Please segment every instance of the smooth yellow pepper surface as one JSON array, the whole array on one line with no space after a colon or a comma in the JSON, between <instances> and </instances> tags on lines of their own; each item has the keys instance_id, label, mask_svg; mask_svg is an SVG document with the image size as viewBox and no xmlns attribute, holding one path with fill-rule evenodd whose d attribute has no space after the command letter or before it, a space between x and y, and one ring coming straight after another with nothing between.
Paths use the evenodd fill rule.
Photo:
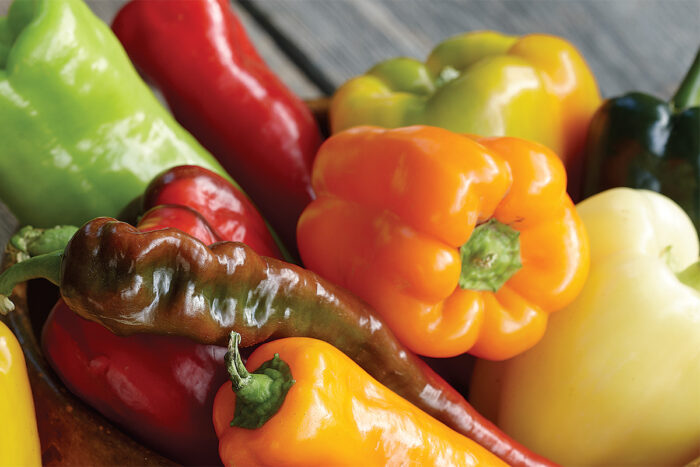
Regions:
<instances>
[{"instance_id":1,"label":"smooth yellow pepper surface","mask_svg":"<svg viewBox=\"0 0 700 467\"><path fill-rule=\"evenodd\" d=\"M563 465L607 466L616 465L664 466L683 465L700 454L700 269L697 234L688 216L670 199L650 191L619 188L601 193L578 204L577 210L589 233L591 260L590 272L582 292L572 304L552 315L544 338L529 351L511 360L496 364L480 360L475 370L471 394L473 404L507 433L528 447Z\"/></svg>"},{"instance_id":2,"label":"smooth yellow pepper surface","mask_svg":"<svg viewBox=\"0 0 700 467\"><path fill-rule=\"evenodd\" d=\"M0 320L0 466L41 466L41 454L33 401L22 350L12 331Z\"/></svg>"},{"instance_id":3,"label":"smooth yellow pepper surface","mask_svg":"<svg viewBox=\"0 0 700 467\"><path fill-rule=\"evenodd\" d=\"M420 124L441 127L455 132L492 136L512 136L535 141L549 147L562 158L569 174L572 198L577 199L582 165L581 154L589 122L601 101L596 82L583 57L573 45L562 38L541 34L533 34L520 37L510 36L491 31L465 33L449 39L436 46L425 63L409 58L396 58L379 63L363 75L353 78L339 88L332 99L329 116L333 134L357 125L371 125L392 128Z\"/></svg>"}]
</instances>

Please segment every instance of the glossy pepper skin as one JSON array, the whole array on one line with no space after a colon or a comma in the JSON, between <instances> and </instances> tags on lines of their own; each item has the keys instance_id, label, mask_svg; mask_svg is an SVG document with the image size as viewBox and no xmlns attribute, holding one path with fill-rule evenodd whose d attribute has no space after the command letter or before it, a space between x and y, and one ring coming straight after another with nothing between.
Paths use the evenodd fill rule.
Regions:
<instances>
[{"instance_id":1,"label":"glossy pepper skin","mask_svg":"<svg viewBox=\"0 0 700 467\"><path fill-rule=\"evenodd\" d=\"M72 310L87 319L99 322L117 335L141 333L180 335L204 344L227 345L229 333L234 330L242 335L242 346L251 346L271 338L310 337L325 340L333 344L386 386L450 427L476 441L510 464L518 466L551 465L548 461L528 451L500 434L491 423L474 411L466 401L418 358L399 343L380 318L363 302L346 291L299 267L271 258L259 256L242 243L220 242L208 247L187 234L173 229L139 232L130 225L107 218L98 218L84 225L63 248L57 248L55 252L33 257L9 268L0 278L0 311L13 308L6 297L14 284L35 277L45 277L60 286L61 295Z\"/></svg>"},{"instance_id":2,"label":"glossy pepper skin","mask_svg":"<svg viewBox=\"0 0 700 467\"><path fill-rule=\"evenodd\" d=\"M99 215L117 215L125 205L141 194L153 177L169 167L185 164L201 165L225 176L223 168L196 140L177 124L141 80L112 32L79 0L17 0L10 8L8 16L0 19L0 131L0 198L24 224L47 227L63 223L78 225Z\"/></svg>"},{"instance_id":3,"label":"glossy pepper skin","mask_svg":"<svg viewBox=\"0 0 700 467\"><path fill-rule=\"evenodd\" d=\"M543 335L549 314L572 302L584 284L589 264L587 236L566 191L566 172L557 156L541 145L514 138L474 139L435 127L417 126L391 130L372 127L359 127L334 135L321 147L314 166L313 181L318 197L303 213L298 226L299 249L305 265L323 277L355 293L375 308L402 342L418 354L434 357L448 357L468 352L481 357L498 360L509 358L533 346ZM501 253L487 249L482 256L469 259L459 252L491 218L507 226L518 241L520 268L502 275L505 283L488 286L461 284L466 272L485 268Z\"/></svg>"},{"instance_id":4,"label":"glossy pepper skin","mask_svg":"<svg viewBox=\"0 0 700 467\"><path fill-rule=\"evenodd\" d=\"M700 229L700 52L699 52L675 95L669 102L638 92L634 92L605 101L592 119L585 151L584 193L586 197L607 189L621 186L652 190L670 197L688 213L696 227Z\"/></svg>"},{"instance_id":5,"label":"glossy pepper skin","mask_svg":"<svg viewBox=\"0 0 700 467\"><path fill-rule=\"evenodd\" d=\"M149 446L178 462L190 465L213 465L219 463L217 439L211 424L210 413L216 390L226 378L223 362L224 348L210 345L202 345L187 339L168 336L116 336L100 325L76 316L61 299L48 317L42 333L42 347L52 367L70 390L110 419L116 422ZM142 215L137 227L140 232L173 227L191 235L206 244L227 240L243 241L259 254L282 257L262 218L245 195L228 181L212 172L197 166L179 166L168 170L154 179L145 190L141 205L149 209Z\"/></svg>"},{"instance_id":6,"label":"glossy pepper skin","mask_svg":"<svg viewBox=\"0 0 700 467\"><path fill-rule=\"evenodd\" d=\"M577 208L589 233L591 244L591 273L582 292L574 302L553 316L544 339L531 350L506 362L477 362L472 381L471 399L507 432L533 449L538 449L563 465L609 466L614 465L684 465L700 454L700 407L698 400L700 384L700 265L698 261L698 236L688 216L669 198L651 191L616 187L578 203Z\"/></svg>"},{"instance_id":7,"label":"glossy pepper skin","mask_svg":"<svg viewBox=\"0 0 700 467\"><path fill-rule=\"evenodd\" d=\"M146 445L173 460L186 465L215 465L219 463L216 437L211 425L209 414L216 390L227 377L223 366L224 348L211 345L203 345L181 337L136 335L121 338L98 324L84 319L72 312L61 299L52 310L43 329L42 348L50 364L70 391Z\"/></svg>"},{"instance_id":8,"label":"glossy pepper skin","mask_svg":"<svg viewBox=\"0 0 700 467\"><path fill-rule=\"evenodd\" d=\"M22 350L12 331L0 320L0 419L2 423L0 427L0 465L7 466L42 466L41 451L36 423L33 399Z\"/></svg>"},{"instance_id":9,"label":"glossy pepper skin","mask_svg":"<svg viewBox=\"0 0 700 467\"><path fill-rule=\"evenodd\" d=\"M190 165L173 167L160 174L150 182L143 195L142 208L144 212L161 205L173 205L189 207L202 216L213 231L217 240L201 238L189 230L189 224L181 225L178 220L172 219L165 222L155 221L155 225L166 227L175 227L196 237L207 245L220 240L242 242L249 246L258 254L282 259L283 255L264 219L250 200L239 188L223 177L205 168ZM140 219L139 229L143 230L144 219ZM165 216L165 211L161 209L157 214Z\"/></svg>"},{"instance_id":10,"label":"glossy pepper skin","mask_svg":"<svg viewBox=\"0 0 700 467\"><path fill-rule=\"evenodd\" d=\"M508 136L519 137L544 144L561 157L569 174L569 191L576 200L580 191L581 154L589 121L601 102L595 79L581 55L573 45L559 37L537 34L515 37L491 31L479 31L456 36L437 45L424 63L411 58L396 58L377 64L365 74L348 81L338 89L333 97L330 110L331 129L333 133L359 125L373 125L392 128L421 124L441 127L455 132L493 136Z\"/></svg>"},{"instance_id":11,"label":"glossy pepper skin","mask_svg":"<svg viewBox=\"0 0 700 467\"><path fill-rule=\"evenodd\" d=\"M118 13L112 27L134 63L161 90L178 121L202 143L243 187L290 248L295 248L295 229L297 218L313 196L310 184L311 165L316 151L321 142L319 129L310 111L265 64L258 54L227 0L173 0L165 1L132 0Z\"/></svg>"},{"instance_id":12,"label":"glossy pepper skin","mask_svg":"<svg viewBox=\"0 0 700 467\"><path fill-rule=\"evenodd\" d=\"M351 466L420 465L503 466L507 465L475 442L455 432L409 403L370 376L343 353L324 341L305 338L286 338L267 343L255 350L246 363L251 372L276 356L287 364L294 380L277 412L259 428L251 429L230 425L239 398L233 393L231 381L225 383L217 393L213 413L214 427L220 439L219 452L225 466L311 466L344 465Z\"/></svg>"}]
</instances>

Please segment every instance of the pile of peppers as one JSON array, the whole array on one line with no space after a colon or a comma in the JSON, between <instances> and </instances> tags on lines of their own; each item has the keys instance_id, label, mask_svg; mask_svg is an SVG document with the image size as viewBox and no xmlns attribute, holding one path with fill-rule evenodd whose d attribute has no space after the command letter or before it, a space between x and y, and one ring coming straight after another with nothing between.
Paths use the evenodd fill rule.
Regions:
<instances>
[{"instance_id":1,"label":"pile of peppers","mask_svg":"<svg viewBox=\"0 0 700 467\"><path fill-rule=\"evenodd\" d=\"M226 0L131 0L108 29L80 0L16 0L0 24L0 138L13 157L0 157L0 196L24 225L11 240L14 264L0 274L0 314L12 312L14 285L41 277L57 285L61 297L45 320L41 340L45 357L66 388L140 442L180 464L297 466L346 464L493 465L535 466L648 462L679 465L700 454L700 411L690 401L697 394L700 357L696 340L700 291L697 233L683 209L698 223L700 189L697 182L700 85L700 53L670 104L638 94L602 101L593 75L574 46L561 38L538 34L514 37L490 31L463 34L440 43L424 62L408 58L389 59L339 87L330 104L331 135L324 143L310 110L265 66ZM0 417L12 421L0 437L0 464L39 465L42 452L23 355L10 329L0 322ZM446 359L469 353L477 358L469 401L420 358ZM153 97L134 67L163 92L174 118ZM605 191L574 205L578 200L617 185L651 189L671 196L627 188ZM665 375L652 384L640 382L653 372Z\"/></svg>"}]
</instances>

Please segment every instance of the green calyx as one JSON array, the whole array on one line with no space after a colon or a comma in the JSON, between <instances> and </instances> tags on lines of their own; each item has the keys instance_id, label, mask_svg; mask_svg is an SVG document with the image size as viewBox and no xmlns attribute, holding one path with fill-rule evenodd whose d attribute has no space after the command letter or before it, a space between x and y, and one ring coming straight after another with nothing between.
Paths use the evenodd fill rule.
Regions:
<instances>
[{"instance_id":1,"label":"green calyx","mask_svg":"<svg viewBox=\"0 0 700 467\"><path fill-rule=\"evenodd\" d=\"M491 219L475 228L470 238L460 249L462 268L459 285L462 289L497 292L521 267L519 232L495 219Z\"/></svg>"},{"instance_id":2,"label":"green calyx","mask_svg":"<svg viewBox=\"0 0 700 467\"><path fill-rule=\"evenodd\" d=\"M225 363L232 382L232 388L236 395L236 401L234 417L229 425L249 429L256 429L263 425L279 411L289 390L295 382L292 378L291 371L287 363L280 359L279 355L275 354L274 358L265 362L257 369L253 373L249 373L243 364L238 347L241 338L239 333L232 332L229 343L228 350L225 356Z\"/></svg>"},{"instance_id":3,"label":"green calyx","mask_svg":"<svg viewBox=\"0 0 700 467\"><path fill-rule=\"evenodd\" d=\"M38 229L31 226L26 226L20 229L10 240L11 245L18 250L17 262L23 261L31 257L49 253L59 250L63 251L70 240L77 231L78 227L65 225L67 226L57 226L47 229Z\"/></svg>"},{"instance_id":4,"label":"green calyx","mask_svg":"<svg viewBox=\"0 0 700 467\"><path fill-rule=\"evenodd\" d=\"M10 245L15 249L14 256L15 263L0 275L0 314L5 314L14 310L14 305L8 297L16 285L31 279L44 278L57 285L60 285L60 271L65 247L78 229L72 226L59 226L48 229L37 229L30 226L25 226L11 238Z\"/></svg>"}]
</instances>

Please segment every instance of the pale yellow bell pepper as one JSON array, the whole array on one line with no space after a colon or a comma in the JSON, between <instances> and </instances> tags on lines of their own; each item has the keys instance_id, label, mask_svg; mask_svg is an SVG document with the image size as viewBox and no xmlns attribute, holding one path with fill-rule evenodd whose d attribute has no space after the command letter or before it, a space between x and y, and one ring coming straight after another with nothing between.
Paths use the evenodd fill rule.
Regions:
<instances>
[{"instance_id":1,"label":"pale yellow bell pepper","mask_svg":"<svg viewBox=\"0 0 700 467\"><path fill-rule=\"evenodd\" d=\"M621 188L604 192L581 203L576 207L588 231L591 250L590 273L582 292L571 305L552 315L544 338L532 350L503 363L478 362L473 378L471 401L508 434L535 451L561 464L595 466L626 465L682 465L700 454L700 268L698 264L698 236L688 216L672 200L653 192Z\"/></svg>"},{"instance_id":2,"label":"pale yellow bell pepper","mask_svg":"<svg viewBox=\"0 0 700 467\"><path fill-rule=\"evenodd\" d=\"M22 350L17 340L11 331L4 323L0 321L0 466L41 466L41 454L33 401Z\"/></svg>"}]
</instances>

